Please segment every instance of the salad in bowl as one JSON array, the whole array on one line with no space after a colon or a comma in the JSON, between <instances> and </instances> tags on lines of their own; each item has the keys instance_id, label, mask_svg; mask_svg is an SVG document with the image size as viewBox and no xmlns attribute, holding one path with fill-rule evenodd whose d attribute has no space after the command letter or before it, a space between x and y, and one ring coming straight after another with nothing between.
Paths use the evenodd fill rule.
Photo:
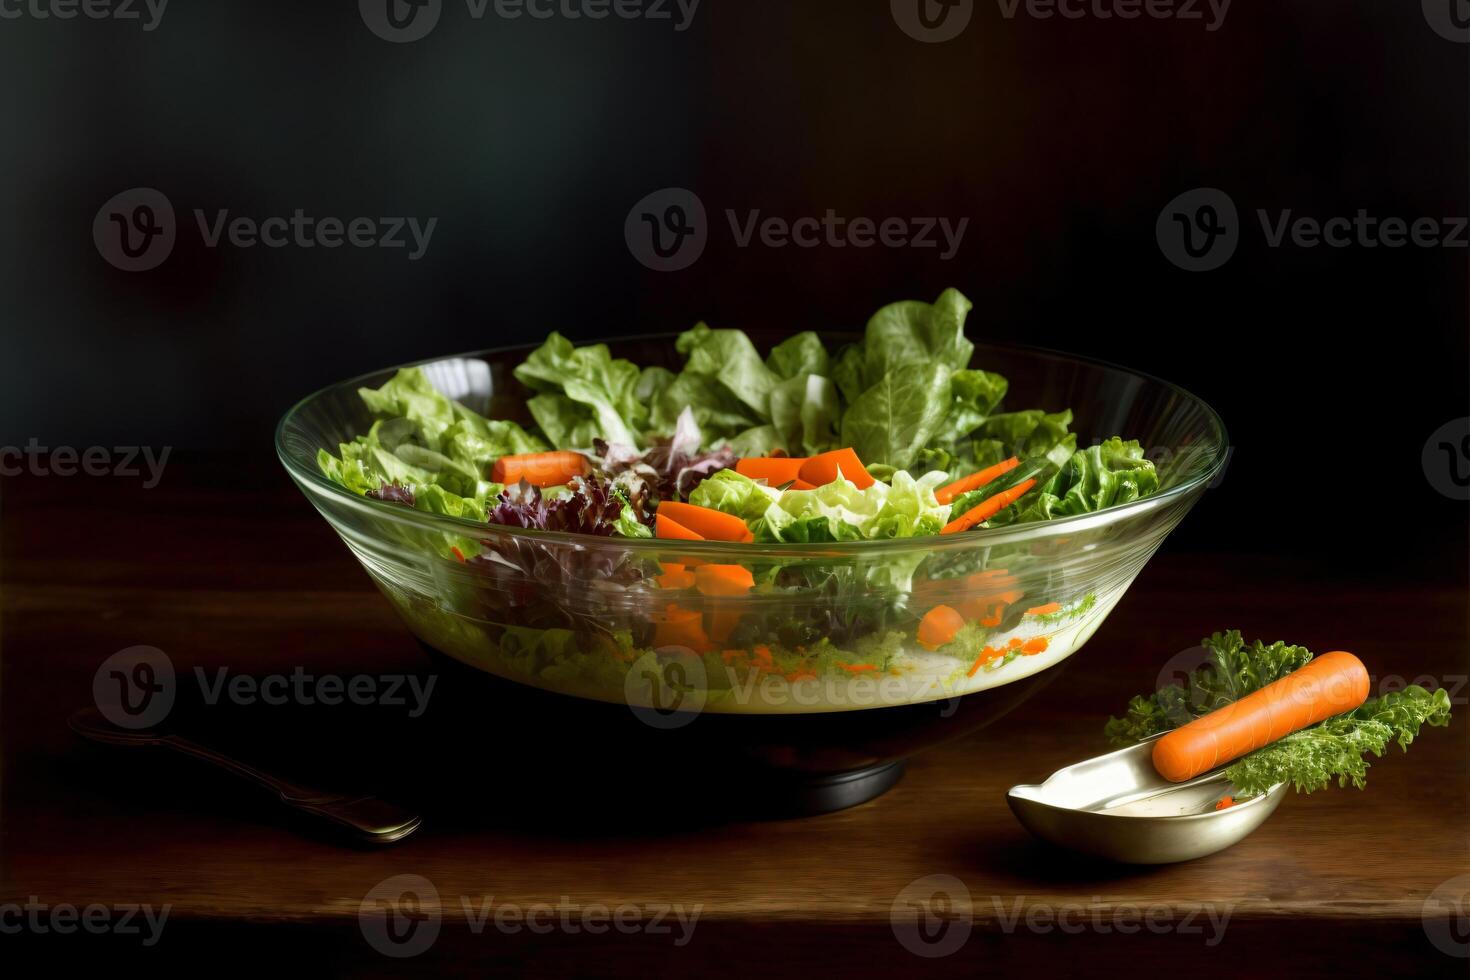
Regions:
<instances>
[{"instance_id":1,"label":"salad in bowl","mask_svg":"<svg viewBox=\"0 0 1470 980\"><path fill-rule=\"evenodd\" d=\"M648 709L735 715L811 714L887 708L971 695L1042 672L1080 648L1225 461L1225 432L1209 407L1173 385L1124 369L1048 352L972 343L964 329L971 302L951 289L934 301L886 305L854 336L804 332L778 340L700 324L679 335L579 345L554 332L539 347L483 352L407 366L327 388L294 407L279 427L278 450L291 475L342 536L418 637L434 650L491 675L548 692Z\"/></svg>"}]
</instances>

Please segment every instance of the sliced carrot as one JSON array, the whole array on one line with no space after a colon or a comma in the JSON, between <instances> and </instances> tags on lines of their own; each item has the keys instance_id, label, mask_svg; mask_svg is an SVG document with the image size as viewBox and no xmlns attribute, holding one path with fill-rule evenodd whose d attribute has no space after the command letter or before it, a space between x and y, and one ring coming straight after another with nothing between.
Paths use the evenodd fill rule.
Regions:
<instances>
[{"instance_id":1,"label":"sliced carrot","mask_svg":"<svg viewBox=\"0 0 1470 980\"><path fill-rule=\"evenodd\" d=\"M709 626L708 635L713 642L722 644L728 642L730 636L739 625L743 617L743 611L739 609L715 609L709 613Z\"/></svg>"},{"instance_id":2,"label":"sliced carrot","mask_svg":"<svg viewBox=\"0 0 1470 980\"><path fill-rule=\"evenodd\" d=\"M1224 796L1215 805L1214 809L1217 811L1225 809L1235 805L1235 802L1232 796Z\"/></svg>"},{"instance_id":3,"label":"sliced carrot","mask_svg":"<svg viewBox=\"0 0 1470 980\"><path fill-rule=\"evenodd\" d=\"M655 647L676 646L684 646L699 652L707 650L710 645L702 624L702 614L697 610L686 609L670 603L656 620L654 642Z\"/></svg>"},{"instance_id":4,"label":"sliced carrot","mask_svg":"<svg viewBox=\"0 0 1470 980\"><path fill-rule=\"evenodd\" d=\"M769 646L762 644L752 648L753 659L759 663L769 666L773 663L773 656Z\"/></svg>"},{"instance_id":5,"label":"sliced carrot","mask_svg":"<svg viewBox=\"0 0 1470 980\"><path fill-rule=\"evenodd\" d=\"M558 486L569 482L573 477L584 476L591 470L586 456L568 450L503 456L496 460L491 471L491 481L508 485L524 481L538 487Z\"/></svg>"},{"instance_id":6,"label":"sliced carrot","mask_svg":"<svg viewBox=\"0 0 1470 980\"><path fill-rule=\"evenodd\" d=\"M1012 457L999 463L959 479L936 490L934 495L939 503L950 503L959 496L982 487L1019 465L1020 461L1017 457Z\"/></svg>"},{"instance_id":7,"label":"sliced carrot","mask_svg":"<svg viewBox=\"0 0 1470 980\"><path fill-rule=\"evenodd\" d=\"M1059 602L1050 602L1037 606L1028 608L1025 612L1026 615L1042 616L1052 614L1057 612L1062 608Z\"/></svg>"},{"instance_id":8,"label":"sliced carrot","mask_svg":"<svg viewBox=\"0 0 1470 980\"><path fill-rule=\"evenodd\" d=\"M707 564L696 568L694 572L695 585L700 593L707 596L742 596L754 587L753 575L749 570L739 565L729 564Z\"/></svg>"},{"instance_id":9,"label":"sliced carrot","mask_svg":"<svg viewBox=\"0 0 1470 980\"><path fill-rule=\"evenodd\" d=\"M705 540L703 536L691 530L663 513L661 507L659 512L655 514L655 532L657 538L684 540Z\"/></svg>"},{"instance_id":10,"label":"sliced carrot","mask_svg":"<svg viewBox=\"0 0 1470 980\"><path fill-rule=\"evenodd\" d=\"M676 501L663 501L657 508L656 519L669 519L706 540L733 541L748 541L753 537L743 520L737 516L700 506Z\"/></svg>"},{"instance_id":11,"label":"sliced carrot","mask_svg":"<svg viewBox=\"0 0 1470 980\"><path fill-rule=\"evenodd\" d=\"M794 481L789 489L801 491L807 491L816 489L816 485L809 483L799 478Z\"/></svg>"},{"instance_id":12,"label":"sliced carrot","mask_svg":"<svg viewBox=\"0 0 1470 980\"><path fill-rule=\"evenodd\" d=\"M738 460L735 467L737 473L752 479L765 479L770 486L780 486L798 479L800 469L807 462L807 458L781 457L752 457Z\"/></svg>"},{"instance_id":13,"label":"sliced carrot","mask_svg":"<svg viewBox=\"0 0 1470 980\"><path fill-rule=\"evenodd\" d=\"M696 581L694 573L689 570L684 563L662 563L663 574L657 576L656 581L661 588L670 589L685 589L693 587Z\"/></svg>"},{"instance_id":14,"label":"sliced carrot","mask_svg":"<svg viewBox=\"0 0 1470 980\"><path fill-rule=\"evenodd\" d=\"M876 482L869 474L853 449L849 447L828 452L809 458L800 469L799 478L815 487L824 486L836 481L840 476L851 482L860 490L869 488Z\"/></svg>"},{"instance_id":15,"label":"sliced carrot","mask_svg":"<svg viewBox=\"0 0 1470 980\"><path fill-rule=\"evenodd\" d=\"M917 633L917 641L927 649L934 650L952 641L957 633L966 625L966 620L957 610L947 605L937 605L926 613L920 623Z\"/></svg>"},{"instance_id":16,"label":"sliced carrot","mask_svg":"<svg viewBox=\"0 0 1470 980\"><path fill-rule=\"evenodd\" d=\"M462 563L466 562L466 559L462 551L456 546L451 546L450 550L457 560Z\"/></svg>"},{"instance_id":17,"label":"sliced carrot","mask_svg":"<svg viewBox=\"0 0 1470 980\"><path fill-rule=\"evenodd\" d=\"M997 659L1004 655L1005 651L1001 649L994 648L987 646L980 653L967 672L967 676L973 677L978 670L985 664Z\"/></svg>"},{"instance_id":18,"label":"sliced carrot","mask_svg":"<svg viewBox=\"0 0 1470 980\"><path fill-rule=\"evenodd\" d=\"M1360 706L1368 696L1371 681L1363 664L1350 653L1338 651L1324 654L1282 678L1230 704L1164 735L1155 743L1152 753L1153 765L1164 778L1174 782L1185 781L1311 725Z\"/></svg>"},{"instance_id":19,"label":"sliced carrot","mask_svg":"<svg viewBox=\"0 0 1470 980\"><path fill-rule=\"evenodd\" d=\"M1027 640L1022 647L1023 654L1028 655L1035 655L1043 652L1049 647L1049 641L1047 637L1042 636Z\"/></svg>"},{"instance_id":20,"label":"sliced carrot","mask_svg":"<svg viewBox=\"0 0 1470 980\"><path fill-rule=\"evenodd\" d=\"M969 530L979 523L988 519L1016 501L1037 484L1035 479L1028 479L1013 487L988 498L945 526L940 533L945 534L957 533Z\"/></svg>"}]
</instances>

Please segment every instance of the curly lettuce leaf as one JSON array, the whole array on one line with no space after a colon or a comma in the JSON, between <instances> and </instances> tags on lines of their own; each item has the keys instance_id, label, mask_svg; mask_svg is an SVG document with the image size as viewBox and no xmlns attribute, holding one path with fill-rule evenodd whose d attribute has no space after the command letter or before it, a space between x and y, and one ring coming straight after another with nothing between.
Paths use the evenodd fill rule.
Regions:
<instances>
[{"instance_id":1,"label":"curly lettuce leaf","mask_svg":"<svg viewBox=\"0 0 1470 980\"><path fill-rule=\"evenodd\" d=\"M558 449L587 448L598 438L611 443L641 445L640 435L648 420L648 405L637 396L645 374L629 360L613 358L605 343L578 347L555 331L513 371L518 380L539 393L527 401L528 407L539 428Z\"/></svg>"},{"instance_id":2,"label":"curly lettuce leaf","mask_svg":"<svg viewBox=\"0 0 1470 980\"><path fill-rule=\"evenodd\" d=\"M1114 437L1103 443L1073 453L1051 478L986 523L991 526L1049 520L1092 512L1146 497L1157 491L1160 482L1153 462L1145 458L1139 443Z\"/></svg>"},{"instance_id":3,"label":"curly lettuce leaf","mask_svg":"<svg viewBox=\"0 0 1470 980\"><path fill-rule=\"evenodd\" d=\"M1365 788L1368 753L1381 758L1390 742L1396 742L1405 752L1425 724L1436 727L1447 726L1451 715L1449 696L1443 688L1431 692L1417 685L1369 699L1361 707L1291 734L1244 757L1227 767L1226 775L1243 795L1260 795L1279 782L1291 782L1299 793L1328 788L1335 777L1340 787Z\"/></svg>"},{"instance_id":4,"label":"curly lettuce leaf","mask_svg":"<svg viewBox=\"0 0 1470 980\"><path fill-rule=\"evenodd\" d=\"M1241 796L1256 796L1285 781L1301 793L1329 787L1335 779L1342 788L1350 784L1360 789L1366 785L1367 754L1380 758L1391 741L1406 750L1424 726L1447 726L1451 713L1447 691L1411 687L1372 698L1356 709L1292 733L1227 765L1225 773ZM1203 641L1211 661L1189 675L1184 685L1169 685L1151 696L1134 696L1122 718L1110 718L1104 732L1114 745L1130 745L1204 716L1305 666L1313 657L1308 649L1279 642L1244 644L1239 631L1227 631Z\"/></svg>"},{"instance_id":5,"label":"curly lettuce leaf","mask_svg":"<svg viewBox=\"0 0 1470 980\"><path fill-rule=\"evenodd\" d=\"M1200 642L1208 660L1187 676L1183 684L1168 685L1152 695L1133 697L1123 718L1110 718L1104 732L1113 745L1126 746L1190 722L1255 691L1306 665L1313 657L1306 647L1289 645L1279 641L1269 644L1257 640L1247 644L1238 630L1215 633Z\"/></svg>"}]
</instances>

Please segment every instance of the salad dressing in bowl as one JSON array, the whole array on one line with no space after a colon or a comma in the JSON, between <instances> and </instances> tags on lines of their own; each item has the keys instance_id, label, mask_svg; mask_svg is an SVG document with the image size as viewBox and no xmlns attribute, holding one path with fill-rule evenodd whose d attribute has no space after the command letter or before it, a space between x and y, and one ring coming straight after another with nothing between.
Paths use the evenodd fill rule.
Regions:
<instances>
[{"instance_id":1,"label":"salad dressing in bowl","mask_svg":"<svg viewBox=\"0 0 1470 980\"><path fill-rule=\"evenodd\" d=\"M318 391L290 410L277 430L277 450L290 475L340 535L413 632L464 683L453 685L466 716L511 715L531 703L579 738L655 737L660 751L725 751L769 775L773 769L846 787L826 802L798 793L812 811L862 801L861 774L869 772L874 793L892 784L891 764L928 744L984 725L1051 678L1103 622L1139 571L1224 465L1226 436L1218 417L1204 403L1171 384L1125 369L1044 351L978 344L973 362L1009 377L1018 402L1074 408L1079 446L1121 432L1138 439L1158 468L1159 490L1143 499L1077 516L936 536L813 544L720 542L604 537L490 525L355 495L322 476L316 454L367 432L375 421L357 392L384 384L398 369L377 372ZM420 365L439 392L490 418L526 419L526 391L511 373L529 347L461 355ZM758 583L747 595L714 595L670 586L669 570L736 565ZM966 627L934 649L919 639L924 615L942 605L963 611ZM613 351L677 366L680 358L671 336L608 342Z\"/></svg>"}]
</instances>

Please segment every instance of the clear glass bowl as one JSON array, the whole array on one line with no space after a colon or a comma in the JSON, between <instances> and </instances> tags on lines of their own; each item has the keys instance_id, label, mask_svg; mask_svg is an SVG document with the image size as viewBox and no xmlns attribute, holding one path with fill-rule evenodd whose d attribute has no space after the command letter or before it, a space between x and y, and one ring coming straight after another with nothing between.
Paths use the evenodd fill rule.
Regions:
<instances>
[{"instance_id":1,"label":"clear glass bowl","mask_svg":"<svg viewBox=\"0 0 1470 980\"><path fill-rule=\"evenodd\" d=\"M616 715L660 732L699 728L739 746L743 755L785 768L833 774L873 768L965 727L983 724L1016 699L997 690L1047 671L1075 653L1102 623L1139 571L1224 465L1227 434L1207 404L1172 384L1115 366L1038 350L977 344L973 363L1009 377L1008 406L1073 410L1079 447L1113 435L1138 439L1158 466L1162 488L1152 497L1091 514L1044 523L916 539L812 545L769 545L617 539L479 525L350 494L321 476L315 455L366 431L373 420L356 392L384 383L396 367L324 388L289 410L277 429L277 450L290 475L340 535L422 644L462 665L512 684L486 683L473 698L509 710L561 710L602 701L599 727ZM530 347L473 353L420 363L440 392L487 416L528 421L524 390L511 374ZM704 595L668 566L696 569L702 564L738 565L750 571L758 587L745 595ZM916 637L921 616L940 603L956 609L971 625L962 644L930 651ZM613 353L643 364L679 365L672 335L612 341ZM468 539L479 552L462 560L453 550Z\"/></svg>"}]
</instances>

